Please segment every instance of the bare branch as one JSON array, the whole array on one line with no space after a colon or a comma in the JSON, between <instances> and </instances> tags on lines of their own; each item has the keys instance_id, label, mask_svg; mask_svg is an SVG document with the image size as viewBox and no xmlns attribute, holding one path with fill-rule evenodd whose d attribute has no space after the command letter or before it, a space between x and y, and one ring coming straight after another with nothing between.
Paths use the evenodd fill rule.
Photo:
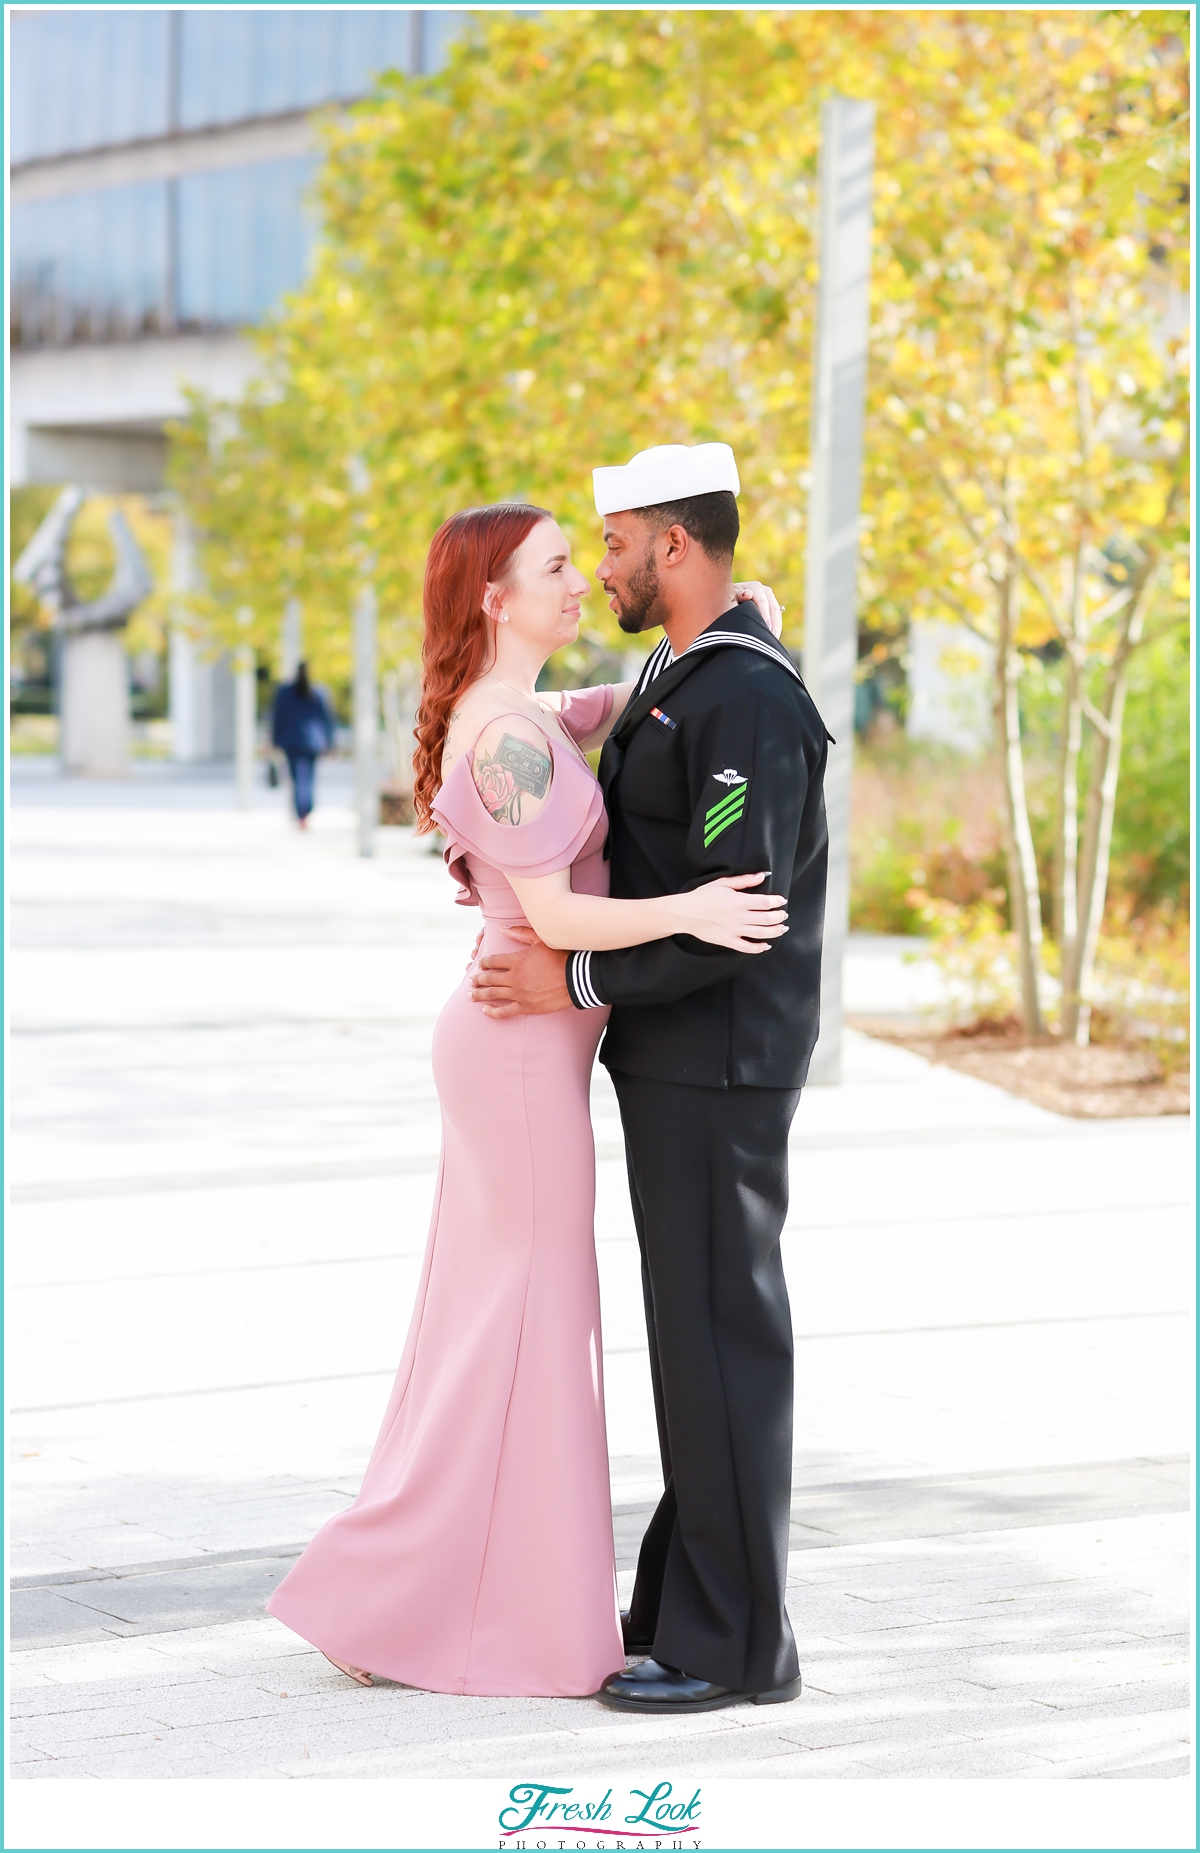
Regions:
<instances>
[{"instance_id":1,"label":"bare branch","mask_svg":"<svg viewBox=\"0 0 1200 1853\"><path fill-rule=\"evenodd\" d=\"M936 596L953 609L965 627L990 646L994 646L995 639L989 636L987 632L980 627L970 610L956 595L942 588L938 592Z\"/></svg>"},{"instance_id":2,"label":"bare branch","mask_svg":"<svg viewBox=\"0 0 1200 1853\"><path fill-rule=\"evenodd\" d=\"M1188 614L1186 608L1180 608L1167 619L1152 629L1145 629L1133 647L1140 648L1157 642L1174 630L1187 622Z\"/></svg>"},{"instance_id":3,"label":"bare branch","mask_svg":"<svg viewBox=\"0 0 1200 1853\"><path fill-rule=\"evenodd\" d=\"M748 253L752 250L752 242L745 219L732 197L723 177L718 173L714 178L712 188L728 221L743 249ZM762 258L752 257L753 266L764 281L774 288L780 287L780 279L776 270Z\"/></svg>"},{"instance_id":4,"label":"bare branch","mask_svg":"<svg viewBox=\"0 0 1200 1853\"><path fill-rule=\"evenodd\" d=\"M963 521L973 541L982 554L986 556L989 544L988 537L982 534L974 517L962 501L957 489L946 474L944 468L939 466L938 476L944 491ZM995 576L988 567L989 576L997 583Z\"/></svg>"},{"instance_id":5,"label":"bare branch","mask_svg":"<svg viewBox=\"0 0 1200 1853\"><path fill-rule=\"evenodd\" d=\"M1013 552L1021 571L1041 598L1056 629L1065 637L1068 633L1068 628L1056 598L1041 573L1025 555L1019 547L1014 547Z\"/></svg>"},{"instance_id":6,"label":"bare branch","mask_svg":"<svg viewBox=\"0 0 1200 1853\"><path fill-rule=\"evenodd\" d=\"M1093 626L1106 621L1110 618L1116 616L1135 594L1132 585L1122 588L1102 605L1089 615L1089 623Z\"/></svg>"},{"instance_id":7,"label":"bare branch","mask_svg":"<svg viewBox=\"0 0 1200 1853\"><path fill-rule=\"evenodd\" d=\"M1084 715L1101 734L1106 740L1112 740L1114 731L1109 721L1093 703L1086 696L1082 698L1081 707Z\"/></svg>"},{"instance_id":8,"label":"bare branch","mask_svg":"<svg viewBox=\"0 0 1200 1853\"><path fill-rule=\"evenodd\" d=\"M992 506L1000 526L1001 536L1021 571L1042 600L1055 627L1064 638L1068 633L1068 627L1055 596L1042 575L1020 548L1007 512L983 478L973 472L974 479L983 494Z\"/></svg>"},{"instance_id":9,"label":"bare branch","mask_svg":"<svg viewBox=\"0 0 1200 1853\"><path fill-rule=\"evenodd\" d=\"M1095 420L1093 401L1082 350L1082 317L1073 276L1068 285L1069 310L1073 337L1076 412L1078 437L1081 459L1086 466L1094 442Z\"/></svg>"}]
</instances>

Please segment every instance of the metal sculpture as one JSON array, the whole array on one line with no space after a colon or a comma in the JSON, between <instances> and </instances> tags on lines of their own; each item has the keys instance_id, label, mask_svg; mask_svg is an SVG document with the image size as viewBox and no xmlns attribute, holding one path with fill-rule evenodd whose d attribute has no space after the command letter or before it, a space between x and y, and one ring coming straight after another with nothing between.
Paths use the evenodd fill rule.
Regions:
<instances>
[{"instance_id":1,"label":"metal sculpture","mask_svg":"<svg viewBox=\"0 0 1200 1853\"><path fill-rule=\"evenodd\" d=\"M113 577L104 592L92 600L80 600L66 569L66 553L72 526L87 497L81 487L69 485L63 491L14 566L14 579L32 589L51 613L61 643L59 679L60 751L64 771L93 776L121 776L127 768L129 725L128 664L120 635L136 608L153 591L153 579L144 556L121 510L112 510L107 523L117 557Z\"/></svg>"}]
</instances>

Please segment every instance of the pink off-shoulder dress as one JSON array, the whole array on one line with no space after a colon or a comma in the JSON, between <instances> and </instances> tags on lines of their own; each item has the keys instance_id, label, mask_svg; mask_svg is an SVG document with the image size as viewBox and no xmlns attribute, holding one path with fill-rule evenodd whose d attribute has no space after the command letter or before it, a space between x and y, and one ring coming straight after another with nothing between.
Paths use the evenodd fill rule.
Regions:
<instances>
[{"instance_id":1,"label":"pink off-shoulder dress","mask_svg":"<svg viewBox=\"0 0 1200 1853\"><path fill-rule=\"evenodd\" d=\"M595 1176L588 1084L605 1009L490 1020L473 1002L466 977L441 1012L434 1035L433 1064L444 1126L439 1182L412 1322L382 1427L357 1499L317 1534L267 1604L270 1612L330 1656L406 1684L447 1693L518 1696L583 1696L625 1664L617 1604L603 1392L599 1296L593 1231ZM607 894L606 817L597 782L577 749L552 742L553 780L541 813L516 827L495 823L479 799L468 754L456 761L433 807L462 903L483 909L485 953L514 946L506 928L525 919L506 875L539 876L569 867L574 891ZM564 699L562 729L579 742L604 724L613 695L606 687Z\"/></svg>"}]
</instances>

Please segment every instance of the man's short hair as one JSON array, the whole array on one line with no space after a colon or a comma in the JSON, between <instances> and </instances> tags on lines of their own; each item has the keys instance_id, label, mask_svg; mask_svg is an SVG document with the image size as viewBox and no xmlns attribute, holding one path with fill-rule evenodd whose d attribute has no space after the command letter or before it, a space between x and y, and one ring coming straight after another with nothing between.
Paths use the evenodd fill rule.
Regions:
<instances>
[{"instance_id":1,"label":"man's short hair","mask_svg":"<svg viewBox=\"0 0 1200 1853\"><path fill-rule=\"evenodd\" d=\"M674 525L680 525L713 561L732 559L740 531L737 498L731 490L721 490L648 507L636 511L649 521L657 533Z\"/></svg>"}]
</instances>

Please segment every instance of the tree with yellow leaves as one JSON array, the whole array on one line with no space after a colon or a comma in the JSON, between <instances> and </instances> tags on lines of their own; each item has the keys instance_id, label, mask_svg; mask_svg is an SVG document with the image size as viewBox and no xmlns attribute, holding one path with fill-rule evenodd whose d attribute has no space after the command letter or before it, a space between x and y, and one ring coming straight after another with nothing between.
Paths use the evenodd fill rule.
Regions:
<instances>
[{"instance_id":1,"label":"tree with yellow leaves","mask_svg":"<svg viewBox=\"0 0 1200 1853\"><path fill-rule=\"evenodd\" d=\"M1189 368L1177 294L1187 275L1183 143L1172 131L1185 111L1183 50L1123 21L1058 15L1022 21L1031 57L958 71L963 100L948 131L954 158L912 180L896 204L881 291L881 413L905 446L889 463L906 484L874 546L893 571L903 562L911 608L954 615L991 642L996 668L995 714L1003 764L1010 906L1018 938L1024 1019L1030 1033L1040 1033L1042 919L1025 787L1019 707L1021 651L1053 640L1066 654L1056 878L1065 1035L1087 1041L1087 1000L1105 902L1129 655L1186 613ZM1097 733L1082 825L1078 792L1084 721ZM981 18L967 34L984 48L995 41L993 28Z\"/></svg>"},{"instance_id":2,"label":"tree with yellow leaves","mask_svg":"<svg viewBox=\"0 0 1200 1853\"><path fill-rule=\"evenodd\" d=\"M866 621L896 632L923 613L956 613L995 643L1013 918L1019 935L1027 1027L1041 1028L1040 909L1023 779L1018 688L1021 651L1058 634L1071 652L1077 687L1064 729L1062 867L1064 943L1084 946L1095 925L1119 751L1120 659L1179 560L1185 442L1182 355L1164 328L1162 302L1179 274L1187 221L1169 174L1186 104L1186 14L643 11L483 16L437 78L393 78L330 130L319 196L325 234L313 276L265 334L263 382L237 411L200 405L177 444L175 478L204 535L206 620L216 634L268 644L289 597L304 602L309 650L323 675L345 673L354 582L370 557L383 619L384 663L415 653L420 574L429 536L451 510L522 495L554 507L578 544L594 541L588 471L650 443L725 438L741 464L744 568L777 584L799 642L815 279L816 158L820 100L834 91L877 101L876 253L864 490L863 605ZM1105 757L1079 858L1073 715L1105 717ZM1116 681L1093 687L1104 651ZM1117 606L1122 571L1137 592Z\"/></svg>"}]
</instances>

